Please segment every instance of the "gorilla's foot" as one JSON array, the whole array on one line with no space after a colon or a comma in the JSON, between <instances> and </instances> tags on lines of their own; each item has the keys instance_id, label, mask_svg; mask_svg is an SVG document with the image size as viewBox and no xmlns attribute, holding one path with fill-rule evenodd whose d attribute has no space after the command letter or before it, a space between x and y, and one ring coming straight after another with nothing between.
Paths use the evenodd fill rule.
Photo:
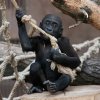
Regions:
<instances>
[{"instance_id":1,"label":"gorilla's foot","mask_svg":"<svg viewBox=\"0 0 100 100\"><path fill-rule=\"evenodd\" d=\"M38 93L42 93L43 90L42 89L38 87L32 86L27 93L27 94Z\"/></svg>"}]
</instances>

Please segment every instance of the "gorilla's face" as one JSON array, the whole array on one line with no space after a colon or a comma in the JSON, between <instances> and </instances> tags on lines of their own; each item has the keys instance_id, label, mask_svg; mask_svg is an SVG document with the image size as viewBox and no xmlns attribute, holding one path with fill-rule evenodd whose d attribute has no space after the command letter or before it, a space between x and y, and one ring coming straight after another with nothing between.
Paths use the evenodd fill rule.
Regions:
<instances>
[{"instance_id":1,"label":"gorilla's face","mask_svg":"<svg viewBox=\"0 0 100 100\"><path fill-rule=\"evenodd\" d=\"M40 27L49 34L56 37L57 38L59 38L61 36L62 32L62 24L61 20L58 16L52 15L48 15L46 16L45 16L41 23L41 26Z\"/></svg>"}]
</instances>

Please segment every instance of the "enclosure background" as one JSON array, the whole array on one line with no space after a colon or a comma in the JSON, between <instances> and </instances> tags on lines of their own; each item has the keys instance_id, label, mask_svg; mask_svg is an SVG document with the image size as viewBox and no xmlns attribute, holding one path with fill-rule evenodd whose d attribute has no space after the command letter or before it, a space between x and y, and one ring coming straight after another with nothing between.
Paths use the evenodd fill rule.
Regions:
<instances>
[{"instance_id":1,"label":"enclosure background","mask_svg":"<svg viewBox=\"0 0 100 100\"><path fill-rule=\"evenodd\" d=\"M53 6L50 2L50 0L16 0L20 6L21 7L23 8L26 14L31 14L33 18L37 20L38 24L40 22L43 17L47 14L55 14L61 17L61 18L63 22L64 30L63 34L68 37L69 37L72 43L78 43L82 42L86 40L90 40L94 38L95 37L99 36L100 34L99 30L98 30L94 28L90 25L85 24L81 24L81 25L77 27L72 29L68 29L68 26L73 25L75 23L74 19L73 19L70 17L66 15L65 15L59 10ZM11 1L10 0L6 0L7 6L7 16L9 23L10 21L10 25L9 29L11 33L11 37L12 39L16 39L19 40L18 36L17 32L18 33L17 25L16 22L17 24L15 17L15 9L11 3Z\"/></svg>"}]
</instances>

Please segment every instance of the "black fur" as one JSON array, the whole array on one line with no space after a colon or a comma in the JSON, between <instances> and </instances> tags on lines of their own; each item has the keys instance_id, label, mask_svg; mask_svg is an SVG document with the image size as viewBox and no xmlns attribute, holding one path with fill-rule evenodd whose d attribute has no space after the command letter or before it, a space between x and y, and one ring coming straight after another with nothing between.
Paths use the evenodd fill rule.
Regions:
<instances>
[{"instance_id":1,"label":"black fur","mask_svg":"<svg viewBox=\"0 0 100 100\"><path fill-rule=\"evenodd\" d=\"M63 0L53 0L56 2L61 3L59 4L64 5L65 1Z\"/></svg>"},{"instance_id":2,"label":"black fur","mask_svg":"<svg viewBox=\"0 0 100 100\"><path fill-rule=\"evenodd\" d=\"M54 71L50 69L51 62L46 59L50 59L51 61L55 61L55 62L65 66L65 67L69 67L73 69L77 67L80 63L80 62L79 58L77 54L74 50L72 46L69 41L69 39L61 36L62 34L62 23L60 18L56 16L52 15L48 15L48 17L46 17L42 20L41 25L40 27L46 31L48 33L54 36L58 39L58 44L61 51L67 55L60 54L57 50L52 49L51 43L49 38L44 36L41 32L40 35L41 36L36 36L32 38L28 38L28 36L26 30L25 24L21 22L18 20L16 21L18 21L19 36L23 51L32 51L36 53L36 58L35 63L33 63L30 67L30 73L31 81L33 85L29 92L30 93L36 92L40 92L44 89L50 91L48 92L54 93L58 91L60 91L64 89L69 85L70 85L71 81L71 77L68 75L64 75L60 73L59 74L56 68ZM46 26L44 25L43 27L44 22L48 19L50 19L50 23L46 23L51 25L49 26L53 28L50 30L53 30L51 33L49 29L48 31L48 25ZM57 27L56 28L53 24L53 22L57 23ZM19 18L19 14L17 12L16 17L18 19ZM53 33L54 32L56 33Z\"/></svg>"}]
</instances>

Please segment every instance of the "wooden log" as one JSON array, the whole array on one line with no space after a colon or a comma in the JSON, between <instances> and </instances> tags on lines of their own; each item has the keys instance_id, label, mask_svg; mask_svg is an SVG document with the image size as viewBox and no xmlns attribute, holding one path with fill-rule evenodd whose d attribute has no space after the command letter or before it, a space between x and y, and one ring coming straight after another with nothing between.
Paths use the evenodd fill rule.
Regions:
<instances>
[{"instance_id":1,"label":"wooden log","mask_svg":"<svg viewBox=\"0 0 100 100\"><path fill-rule=\"evenodd\" d=\"M88 23L92 25L96 28L100 30L100 0L51 0L52 4L62 11L63 13L69 15L75 19L75 20L79 22L80 21L86 23Z\"/></svg>"},{"instance_id":2,"label":"wooden log","mask_svg":"<svg viewBox=\"0 0 100 100\"><path fill-rule=\"evenodd\" d=\"M20 100L100 100L100 86L93 85L95 86L89 85L91 86L87 85L85 86L74 86L73 88L73 86L66 89L66 91L57 93L53 95L49 94L51 93L46 92L42 93L38 93L29 95L25 95L21 96Z\"/></svg>"}]
</instances>

